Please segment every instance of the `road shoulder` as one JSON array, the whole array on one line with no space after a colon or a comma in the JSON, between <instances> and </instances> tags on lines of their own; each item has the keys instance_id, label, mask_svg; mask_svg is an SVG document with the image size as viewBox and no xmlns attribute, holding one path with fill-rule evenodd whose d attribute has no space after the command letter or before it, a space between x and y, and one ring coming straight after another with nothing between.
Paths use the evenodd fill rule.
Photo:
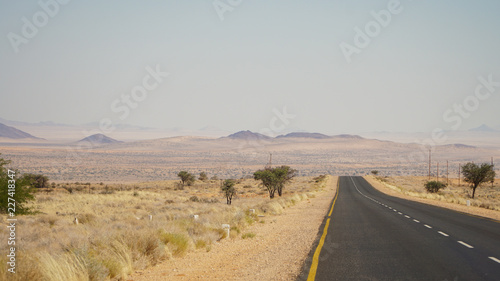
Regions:
<instances>
[{"instance_id":1,"label":"road shoulder","mask_svg":"<svg viewBox=\"0 0 500 281\"><path fill-rule=\"evenodd\" d=\"M329 176L325 190L317 193L315 198L304 200L285 210L281 215L263 217L264 223L256 223L244 232L256 233L256 237L245 239L237 238L232 240L226 239L214 244L210 252L198 251L189 253L184 257L166 261L156 266L143 271L139 271L132 275L128 280L145 280L149 281L158 280L295 280L300 273L303 264L317 236L318 230L321 225L335 195L338 177Z\"/></svg>"},{"instance_id":2,"label":"road shoulder","mask_svg":"<svg viewBox=\"0 0 500 281\"><path fill-rule=\"evenodd\" d=\"M423 198L419 198L403 194L389 187L385 184L377 180L373 176L369 175L363 178L374 187L374 188L383 193L391 196L413 201L435 206L449 209L453 210L470 215L482 217L494 220L500 222L500 212L477 207L473 206L467 206L446 202Z\"/></svg>"}]
</instances>

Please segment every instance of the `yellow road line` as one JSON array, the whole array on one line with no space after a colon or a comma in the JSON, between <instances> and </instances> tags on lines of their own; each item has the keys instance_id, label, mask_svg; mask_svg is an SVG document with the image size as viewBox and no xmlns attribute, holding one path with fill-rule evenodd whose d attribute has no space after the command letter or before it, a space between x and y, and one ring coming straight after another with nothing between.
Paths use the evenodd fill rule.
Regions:
<instances>
[{"instance_id":1,"label":"yellow road line","mask_svg":"<svg viewBox=\"0 0 500 281\"><path fill-rule=\"evenodd\" d=\"M326 222L324 230L316 250L314 254L307 281L314 281L316 276L317 269L319 260L319 256L325 240L327 234L327 230L329 226L330 221L329 217ZM337 184L337 188L336 195L329 213L328 216L331 216L335 203L338 197L339 191L339 183L340 179L339 177Z\"/></svg>"},{"instance_id":2,"label":"yellow road line","mask_svg":"<svg viewBox=\"0 0 500 281\"><path fill-rule=\"evenodd\" d=\"M330 211L328 215L328 216L332 216L331 215L333 211L333 208L338 195L339 190L339 186L340 178L338 178L337 182L337 186L336 195Z\"/></svg>"}]
</instances>

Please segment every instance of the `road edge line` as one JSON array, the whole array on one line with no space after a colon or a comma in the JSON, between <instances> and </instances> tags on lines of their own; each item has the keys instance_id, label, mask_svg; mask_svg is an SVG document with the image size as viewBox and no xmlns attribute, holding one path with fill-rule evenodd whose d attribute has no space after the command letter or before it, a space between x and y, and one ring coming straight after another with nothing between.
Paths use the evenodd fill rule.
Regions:
<instances>
[{"instance_id":1,"label":"road edge line","mask_svg":"<svg viewBox=\"0 0 500 281\"><path fill-rule=\"evenodd\" d=\"M337 182L337 188L335 197L332 206L328 215L329 218L327 220L321 237L318 245L313 256L313 257L307 280L308 281L314 281L316 276L317 269L319 261L319 256L323 246L327 233L327 229L328 229L331 218L330 218L337 199L338 198L339 190L340 176Z\"/></svg>"}]
</instances>

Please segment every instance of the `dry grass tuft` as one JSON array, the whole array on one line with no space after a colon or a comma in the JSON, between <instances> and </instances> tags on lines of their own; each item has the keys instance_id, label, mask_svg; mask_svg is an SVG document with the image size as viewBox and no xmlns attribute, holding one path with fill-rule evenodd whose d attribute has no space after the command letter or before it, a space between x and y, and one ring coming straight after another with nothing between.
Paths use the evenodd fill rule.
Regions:
<instances>
[{"instance_id":1,"label":"dry grass tuft","mask_svg":"<svg viewBox=\"0 0 500 281\"><path fill-rule=\"evenodd\" d=\"M375 179L389 188L400 193L414 197L434 200L462 205L466 205L469 199L471 206L479 207L492 210L500 211L500 185L497 183L492 187L490 183L486 184L477 188L475 199L471 198L471 188L462 182L461 185L458 185L458 179L450 179L448 186L435 193L430 193L425 190L424 185L428 178L424 177L398 176L400 177L376 177ZM446 183L446 178L440 180Z\"/></svg>"},{"instance_id":2,"label":"dry grass tuft","mask_svg":"<svg viewBox=\"0 0 500 281\"><path fill-rule=\"evenodd\" d=\"M256 234L251 232L247 232L249 233L246 233L242 235L242 239L253 238L257 235Z\"/></svg>"},{"instance_id":3,"label":"dry grass tuft","mask_svg":"<svg viewBox=\"0 0 500 281\"><path fill-rule=\"evenodd\" d=\"M58 255L54 256L45 252L40 253L38 258L40 263L40 272L43 277L42 280L65 281L84 281L89 280L89 276L85 262L83 259L73 254L66 254Z\"/></svg>"},{"instance_id":4,"label":"dry grass tuft","mask_svg":"<svg viewBox=\"0 0 500 281\"><path fill-rule=\"evenodd\" d=\"M167 233L162 230L160 232L160 238L163 243L169 247L174 255L175 256L182 256L186 253L189 248L189 241L188 237L184 234L176 233Z\"/></svg>"},{"instance_id":5,"label":"dry grass tuft","mask_svg":"<svg viewBox=\"0 0 500 281\"><path fill-rule=\"evenodd\" d=\"M210 251L213 243L225 238L226 233L222 228L222 224L230 224L230 239L252 238L255 234L243 232L247 227L260 220L257 214L273 215L282 213L284 209L312 196L324 186L323 181L315 182L308 178L297 178L284 190L284 196L270 200L258 183L252 179L239 179L236 188L241 191L241 196L230 205L226 205L219 191L219 182L215 181L187 187L183 190L175 190L175 181L141 183L132 185L118 184L97 185L76 183L59 184L62 188L57 189L50 193L36 193L37 200L30 205L38 214L18 217L18 229L17 236L19 242L17 272L14 276L7 272L6 256L0 257L0 280L35 280L126 280L133 270L147 268L165 260L184 256L189 250L200 249ZM6 241L9 234L6 229L0 228L0 240ZM73 223L77 217L79 224ZM5 221L6 217L2 215L1 220ZM255 209L255 213L248 210ZM197 219L192 215L198 215Z\"/></svg>"}]
</instances>

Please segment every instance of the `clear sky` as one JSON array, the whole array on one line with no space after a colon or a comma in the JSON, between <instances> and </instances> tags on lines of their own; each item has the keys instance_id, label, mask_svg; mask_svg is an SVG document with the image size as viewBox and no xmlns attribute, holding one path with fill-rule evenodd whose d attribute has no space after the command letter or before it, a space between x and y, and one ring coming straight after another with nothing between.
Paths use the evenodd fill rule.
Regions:
<instances>
[{"instance_id":1,"label":"clear sky","mask_svg":"<svg viewBox=\"0 0 500 281\"><path fill-rule=\"evenodd\" d=\"M64 5L54 0L28 1L0 0L0 118L30 122L49 121L72 124L81 124L103 120L149 127L198 129L209 125L227 130L298 129L332 134L377 131L430 131L436 128L464 130L484 124L499 127L500 83L500 1L437 1L385 0L381 1L283 0L98 1L66 0ZM281 122L275 113L285 109L293 117ZM160 73L158 82L148 73L157 68L168 76ZM477 77L489 77L489 88L480 83ZM461 114L453 106L468 103ZM478 86L481 99L473 96ZM149 90L144 93L144 79ZM345 46L353 52L347 56ZM127 104L122 95L130 98Z\"/></svg>"}]
</instances>

